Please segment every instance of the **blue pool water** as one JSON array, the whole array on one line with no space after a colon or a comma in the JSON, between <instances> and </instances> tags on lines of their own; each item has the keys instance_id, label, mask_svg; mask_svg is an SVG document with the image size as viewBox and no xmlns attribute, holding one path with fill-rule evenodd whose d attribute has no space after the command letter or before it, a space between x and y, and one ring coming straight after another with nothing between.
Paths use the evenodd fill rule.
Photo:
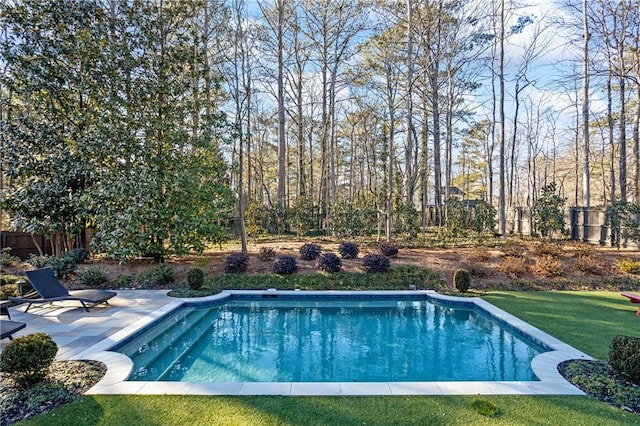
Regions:
<instances>
[{"instance_id":1,"label":"blue pool water","mask_svg":"<svg viewBox=\"0 0 640 426\"><path fill-rule=\"evenodd\" d=\"M224 382L389 382L412 381L524 381L537 380L531 368L531 360L545 350L504 327L487 315L470 308L445 306L425 300L330 300L247 299L231 301L222 305L206 307L183 307L147 330L118 346L115 350L129 356L135 364L129 380L146 381Z\"/></svg>"}]
</instances>

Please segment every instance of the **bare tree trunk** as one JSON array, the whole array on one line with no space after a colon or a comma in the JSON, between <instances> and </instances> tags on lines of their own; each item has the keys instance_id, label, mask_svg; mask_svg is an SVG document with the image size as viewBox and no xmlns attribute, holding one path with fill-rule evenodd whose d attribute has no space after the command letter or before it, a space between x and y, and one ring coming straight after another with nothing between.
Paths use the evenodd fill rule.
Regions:
<instances>
[{"instance_id":1,"label":"bare tree trunk","mask_svg":"<svg viewBox=\"0 0 640 426\"><path fill-rule=\"evenodd\" d=\"M589 55L589 42L590 36L588 23L587 0L583 0L583 25L584 29L583 42L583 81L582 104L582 119L583 141L583 204L585 208L590 208L590 176L589 153L589 71L588 67Z\"/></svg>"},{"instance_id":2,"label":"bare tree trunk","mask_svg":"<svg viewBox=\"0 0 640 426\"><path fill-rule=\"evenodd\" d=\"M621 200L627 200L627 167L626 132L626 110L625 101L626 75L620 75L619 80L620 111L619 124L619 170L620 196ZM622 55L619 61L623 64ZM620 56L622 53L622 46L620 49Z\"/></svg>"},{"instance_id":3,"label":"bare tree trunk","mask_svg":"<svg viewBox=\"0 0 640 426\"><path fill-rule=\"evenodd\" d=\"M633 129L633 154L635 167L634 168L634 204L640 204L640 61L638 64L638 80L636 80L636 111Z\"/></svg>"},{"instance_id":4,"label":"bare tree trunk","mask_svg":"<svg viewBox=\"0 0 640 426\"><path fill-rule=\"evenodd\" d=\"M415 142L413 136L413 76L414 69L413 46L413 7L412 0L406 0L407 14L407 59L406 102L406 127L405 170L405 202L409 205L413 205L415 190L415 180L413 162L414 164L414 150Z\"/></svg>"},{"instance_id":5,"label":"bare tree trunk","mask_svg":"<svg viewBox=\"0 0 640 426\"><path fill-rule=\"evenodd\" d=\"M612 203L616 201L616 183L615 160L614 128L612 104L612 79L611 70L610 68L607 80L607 116L609 144L610 150L610 184L611 188L610 193L610 199Z\"/></svg>"},{"instance_id":6,"label":"bare tree trunk","mask_svg":"<svg viewBox=\"0 0 640 426\"><path fill-rule=\"evenodd\" d=\"M277 26L277 76L278 120L278 177L276 203L281 213L285 210L286 167L286 155L285 122L284 82L284 60L283 56L284 46L284 0L276 0Z\"/></svg>"},{"instance_id":7,"label":"bare tree trunk","mask_svg":"<svg viewBox=\"0 0 640 426\"><path fill-rule=\"evenodd\" d=\"M505 185L505 145L506 141L505 134L505 109L504 64L504 49L505 27L505 0L501 0L500 21L499 56L499 71L498 75L499 81L499 114L500 130L499 139L500 143L499 166L499 231L503 239L506 238L506 220Z\"/></svg>"}]
</instances>

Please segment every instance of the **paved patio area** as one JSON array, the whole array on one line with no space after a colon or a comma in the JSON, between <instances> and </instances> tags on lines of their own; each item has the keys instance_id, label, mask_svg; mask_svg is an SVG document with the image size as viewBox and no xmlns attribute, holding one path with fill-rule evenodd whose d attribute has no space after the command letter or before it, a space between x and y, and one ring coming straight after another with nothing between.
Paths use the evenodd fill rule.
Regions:
<instances>
[{"instance_id":1,"label":"paved patio area","mask_svg":"<svg viewBox=\"0 0 640 426\"><path fill-rule=\"evenodd\" d=\"M57 360L66 360L73 359L82 352L128 326L144 318L166 305L177 300L166 295L169 291L147 290L118 290L118 295L109 301L109 305L102 304L92 308L87 313L82 307L80 303L76 301L56 302L52 305L33 305L27 313L24 312L26 305L20 305L9 308L10 315L12 320L27 323L26 328L14 334L14 338L20 336L38 332L43 332L49 334L58 346ZM10 341L4 338L1 342L2 347L6 346Z\"/></svg>"}]
</instances>

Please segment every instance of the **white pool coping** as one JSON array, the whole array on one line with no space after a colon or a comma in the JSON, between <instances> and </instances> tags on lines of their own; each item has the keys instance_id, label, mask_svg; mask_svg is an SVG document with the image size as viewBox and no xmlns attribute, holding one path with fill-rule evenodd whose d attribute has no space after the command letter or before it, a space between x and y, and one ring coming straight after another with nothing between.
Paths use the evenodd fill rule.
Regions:
<instances>
[{"instance_id":1,"label":"white pool coping","mask_svg":"<svg viewBox=\"0 0 640 426\"><path fill-rule=\"evenodd\" d=\"M591 357L485 301L476 297L467 298L441 295L433 291L286 291L270 289L257 291L239 290L224 291L216 295L203 298L176 299L150 314L73 357L78 360L97 360L107 365L106 375L86 394L215 395L276 395L299 396L433 395L586 395L582 391L564 379L558 372L558 365L564 361L576 359L592 360ZM456 304L473 304L552 350L534 357L531 368L540 381L396 382L247 382L219 383L143 381L126 381L133 367L131 359L110 349L160 318L183 305L204 304L219 302L238 296L262 297L262 295L273 295L368 297L383 296L388 297L413 295Z\"/></svg>"}]
</instances>

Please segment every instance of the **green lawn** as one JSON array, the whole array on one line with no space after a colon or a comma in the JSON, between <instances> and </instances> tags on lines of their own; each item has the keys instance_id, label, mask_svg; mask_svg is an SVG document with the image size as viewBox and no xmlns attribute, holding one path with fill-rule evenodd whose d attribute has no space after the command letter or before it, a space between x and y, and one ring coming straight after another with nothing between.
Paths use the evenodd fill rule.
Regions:
<instances>
[{"instance_id":1,"label":"green lawn","mask_svg":"<svg viewBox=\"0 0 640 426\"><path fill-rule=\"evenodd\" d=\"M638 305L633 305L617 292L535 292L493 292L483 298L491 303L597 359L608 360L609 343L616 334L623 334L640 337L640 316L635 315Z\"/></svg>"},{"instance_id":2,"label":"green lawn","mask_svg":"<svg viewBox=\"0 0 640 426\"><path fill-rule=\"evenodd\" d=\"M465 424L528 425L600 425L640 424L640 416L629 414L588 397L550 396L458 396L440 397L426 396L404 397L215 397L193 396L105 396L83 396L76 401L20 424L53 426L58 425L245 425L403 425L407 424L434 425ZM496 292L484 297L490 302L585 352L595 357L606 359L611 338L618 333L640 335L640 318L635 313L635 308L617 293L604 292ZM474 410L471 405L477 398L498 406L498 414L492 418L485 417Z\"/></svg>"}]
</instances>

